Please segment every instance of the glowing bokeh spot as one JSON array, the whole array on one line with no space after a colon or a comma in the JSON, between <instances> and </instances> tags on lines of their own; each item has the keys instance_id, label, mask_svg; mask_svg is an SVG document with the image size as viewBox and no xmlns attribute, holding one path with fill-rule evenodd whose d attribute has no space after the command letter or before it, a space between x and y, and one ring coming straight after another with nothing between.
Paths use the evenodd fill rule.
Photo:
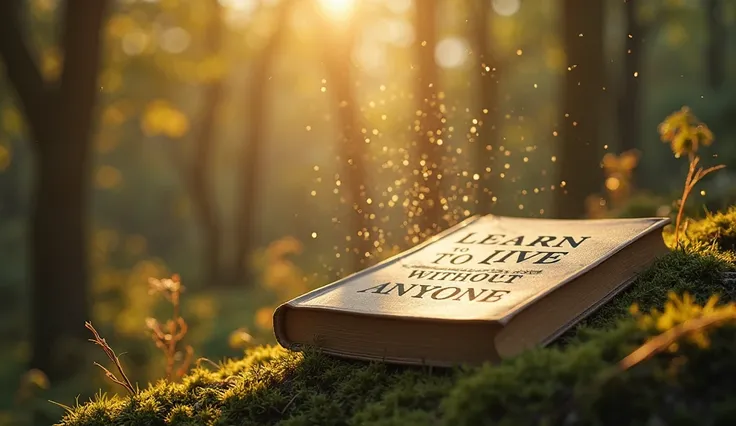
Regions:
<instances>
[{"instance_id":1,"label":"glowing bokeh spot","mask_svg":"<svg viewBox=\"0 0 736 426\"><path fill-rule=\"evenodd\" d=\"M355 5L355 0L318 0L320 8L325 15L332 19L339 20L344 20L350 17Z\"/></svg>"},{"instance_id":2,"label":"glowing bokeh spot","mask_svg":"<svg viewBox=\"0 0 736 426\"><path fill-rule=\"evenodd\" d=\"M162 49L170 53L180 53L187 49L190 43L191 37L189 33L184 29L180 27L174 27L166 30L161 34L159 42Z\"/></svg>"},{"instance_id":3,"label":"glowing bokeh spot","mask_svg":"<svg viewBox=\"0 0 736 426\"><path fill-rule=\"evenodd\" d=\"M467 56L467 43L463 38L455 37L449 37L440 41L437 45L435 51L435 59L438 65L443 68L457 68L465 63Z\"/></svg>"},{"instance_id":4,"label":"glowing bokeh spot","mask_svg":"<svg viewBox=\"0 0 736 426\"><path fill-rule=\"evenodd\" d=\"M129 32L124 35L121 41L122 49L127 55L133 56L138 55L144 52L147 47L149 43L149 36L144 32L140 30L134 30Z\"/></svg>"},{"instance_id":5,"label":"glowing bokeh spot","mask_svg":"<svg viewBox=\"0 0 736 426\"><path fill-rule=\"evenodd\" d=\"M492 0L492 7L494 12L502 16L511 16L518 12L520 8L521 4L521 0Z\"/></svg>"},{"instance_id":6,"label":"glowing bokeh spot","mask_svg":"<svg viewBox=\"0 0 736 426\"><path fill-rule=\"evenodd\" d=\"M615 191L620 188L621 183L619 179L614 177L610 177L606 179L605 184L606 188L611 191Z\"/></svg>"}]
</instances>

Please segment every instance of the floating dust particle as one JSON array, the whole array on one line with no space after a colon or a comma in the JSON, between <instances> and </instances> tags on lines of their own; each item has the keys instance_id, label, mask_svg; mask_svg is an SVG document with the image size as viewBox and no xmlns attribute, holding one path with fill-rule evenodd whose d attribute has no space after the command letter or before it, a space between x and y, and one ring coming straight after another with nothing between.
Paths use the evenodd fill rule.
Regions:
<instances>
[{"instance_id":1,"label":"floating dust particle","mask_svg":"<svg viewBox=\"0 0 736 426\"><path fill-rule=\"evenodd\" d=\"M309 125L308 125L305 127L306 131L311 131L312 127Z\"/></svg>"},{"instance_id":2,"label":"floating dust particle","mask_svg":"<svg viewBox=\"0 0 736 426\"><path fill-rule=\"evenodd\" d=\"M315 239L317 238L317 232L312 232L311 235L312 238Z\"/></svg>"},{"instance_id":3,"label":"floating dust particle","mask_svg":"<svg viewBox=\"0 0 736 426\"><path fill-rule=\"evenodd\" d=\"M516 54L518 55L516 56L521 56L523 54L523 50L521 49L517 49Z\"/></svg>"}]
</instances>

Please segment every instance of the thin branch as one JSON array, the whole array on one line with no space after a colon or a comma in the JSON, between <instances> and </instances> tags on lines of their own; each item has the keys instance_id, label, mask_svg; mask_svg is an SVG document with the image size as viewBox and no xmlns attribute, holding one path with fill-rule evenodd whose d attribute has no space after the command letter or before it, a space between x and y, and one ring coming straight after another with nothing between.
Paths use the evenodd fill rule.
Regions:
<instances>
[{"instance_id":1,"label":"thin branch","mask_svg":"<svg viewBox=\"0 0 736 426\"><path fill-rule=\"evenodd\" d=\"M699 331L708 327L722 322L736 319L736 313L730 311L719 314L714 314L695 319L690 320L676 326L658 335L647 342L619 362L618 366L621 371L625 371L667 349L670 345L686 335Z\"/></svg>"},{"instance_id":2,"label":"thin branch","mask_svg":"<svg viewBox=\"0 0 736 426\"><path fill-rule=\"evenodd\" d=\"M20 22L20 8L21 2L17 0L1 0L0 5L0 57L3 61L6 75L17 93L19 102L32 129L37 131L43 128L44 105L47 101L48 93L44 79L32 56L31 52L23 34Z\"/></svg>"},{"instance_id":3,"label":"thin branch","mask_svg":"<svg viewBox=\"0 0 736 426\"><path fill-rule=\"evenodd\" d=\"M136 390L126 375L118 357L109 345L104 338L102 338L94 327L90 322L86 322L85 327L93 333L95 339L88 339L92 342L101 347L109 359L115 364L116 368L120 374L121 378L118 378L116 375L100 364L96 362L94 364L103 370L107 378L113 382L123 387L132 395L136 395Z\"/></svg>"}]
</instances>

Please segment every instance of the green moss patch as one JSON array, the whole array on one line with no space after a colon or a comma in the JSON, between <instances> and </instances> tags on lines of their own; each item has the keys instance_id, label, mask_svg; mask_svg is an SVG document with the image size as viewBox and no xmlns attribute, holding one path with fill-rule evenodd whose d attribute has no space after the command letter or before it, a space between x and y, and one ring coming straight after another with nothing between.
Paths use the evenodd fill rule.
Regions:
<instances>
[{"instance_id":1,"label":"green moss patch","mask_svg":"<svg viewBox=\"0 0 736 426\"><path fill-rule=\"evenodd\" d=\"M639 328L627 312L635 301L643 311L664 306L669 291L691 293L701 305L713 294L718 294L722 303L736 300L736 291L721 280L721 273L732 268L731 257L688 235L689 245L665 255L635 281L632 286L581 324L576 330L551 347L533 350L497 365L452 370L395 366L337 359L316 352L294 353L279 347L262 347L249 351L242 360L227 361L218 368L203 366L194 369L181 383L156 382L133 397L99 397L71 409L60 423L68 426L121 425L419 425L630 424L730 424L736 412L736 356L736 326L728 324L709 330L710 344L704 349L682 340L676 352L665 352L628 370L606 377L612 366L644 342L650 333Z\"/></svg>"}]
</instances>

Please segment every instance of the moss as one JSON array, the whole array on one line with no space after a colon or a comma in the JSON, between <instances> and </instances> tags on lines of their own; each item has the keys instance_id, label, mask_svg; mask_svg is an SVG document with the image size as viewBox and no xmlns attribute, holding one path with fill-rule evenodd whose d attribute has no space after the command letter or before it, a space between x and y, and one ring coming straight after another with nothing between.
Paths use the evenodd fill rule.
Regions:
<instances>
[{"instance_id":1,"label":"moss","mask_svg":"<svg viewBox=\"0 0 736 426\"><path fill-rule=\"evenodd\" d=\"M528 352L499 364L450 370L406 367L342 360L315 352L293 353L278 347L260 347L247 352L243 359L224 362L217 368L197 367L179 383L154 383L134 397L101 396L71 409L60 423L67 426L117 425L347 425L510 424L724 424L736 414L736 382L728 378L736 376L736 326L724 325L711 332L711 346L703 350L683 341L678 352L662 354L602 383L599 378L614 364L643 342L649 334L638 327L626 312L634 301L644 310L663 306L670 291L691 293L702 305L711 294L720 294L722 302L736 300L736 291L721 280L721 272L733 268L732 258L688 232L688 244L658 260L625 291L585 321L558 344Z\"/></svg>"},{"instance_id":2,"label":"moss","mask_svg":"<svg viewBox=\"0 0 736 426\"><path fill-rule=\"evenodd\" d=\"M687 239L713 244L721 250L728 251L732 251L736 250L736 206L733 206L724 212L718 212L714 214L710 214L703 220L688 223L685 233Z\"/></svg>"}]
</instances>

